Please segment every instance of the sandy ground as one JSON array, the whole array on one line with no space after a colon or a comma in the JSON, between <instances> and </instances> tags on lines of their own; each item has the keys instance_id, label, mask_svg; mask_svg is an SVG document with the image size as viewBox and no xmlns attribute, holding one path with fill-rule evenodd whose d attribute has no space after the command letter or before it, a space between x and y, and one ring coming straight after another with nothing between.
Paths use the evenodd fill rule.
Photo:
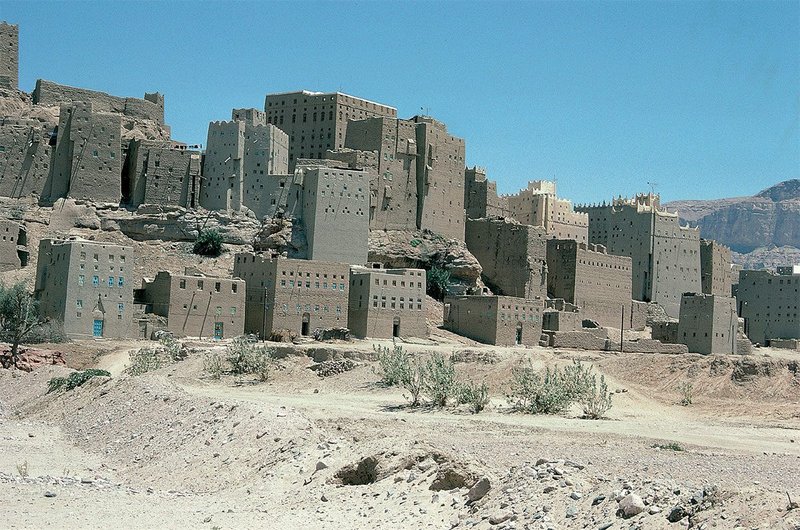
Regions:
<instances>
[{"instance_id":1,"label":"sandy ground","mask_svg":"<svg viewBox=\"0 0 800 530\"><path fill-rule=\"evenodd\" d=\"M267 383L228 376L212 381L202 370L204 352L214 348L223 353L225 344L191 343L189 359L136 378L124 374L130 351L142 346L136 341L104 344L97 356L73 356L85 366L87 358L113 374L69 392L47 394L47 380L70 370L51 366L29 374L0 372L0 436L6 447L0 454L0 526L7 528L75 527L172 528L765 528L800 528L800 509L787 510L787 493L800 500L800 376L788 370L786 352L752 357L763 373L739 382L730 358L644 355L499 348L451 343L405 345L414 354L469 352L471 361L456 363L459 378L488 382L493 401L486 411L473 415L462 407L409 409L402 390L380 386L371 357L373 342L301 346L294 355L279 360ZM511 413L504 397L512 367L524 357L537 366L581 359L606 377L615 399L606 421L581 420L578 409L555 417ZM354 370L322 378L309 369L315 347L327 355L356 358ZM645 511L628 519L618 515L618 501L630 492L643 498ZM692 381L696 389L693 405L680 406L677 382ZM483 476L491 485L485 497L469 503L469 488ZM678 507L686 513L675 523L666 518ZM680 450L658 448L676 443Z\"/></svg>"}]
</instances>

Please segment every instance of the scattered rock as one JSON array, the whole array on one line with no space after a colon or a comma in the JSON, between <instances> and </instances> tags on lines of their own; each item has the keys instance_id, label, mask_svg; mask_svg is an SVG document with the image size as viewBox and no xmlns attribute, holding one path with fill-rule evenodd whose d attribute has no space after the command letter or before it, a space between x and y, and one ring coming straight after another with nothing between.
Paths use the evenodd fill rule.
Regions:
<instances>
[{"instance_id":1,"label":"scattered rock","mask_svg":"<svg viewBox=\"0 0 800 530\"><path fill-rule=\"evenodd\" d=\"M490 489L491 485L489 479L486 477L481 477L472 487L467 494L467 497L470 502L474 502L479 500L485 496Z\"/></svg>"},{"instance_id":2,"label":"scattered rock","mask_svg":"<svg viewBox=\"0 0 800 530\"><path fill-rule=\"evenodd\" d=\"M623 513L624 517L632 517L644 511L645 507L643 500L636 494L631 493L619 500L619 508Z\"/></svg>"}]
</instances>

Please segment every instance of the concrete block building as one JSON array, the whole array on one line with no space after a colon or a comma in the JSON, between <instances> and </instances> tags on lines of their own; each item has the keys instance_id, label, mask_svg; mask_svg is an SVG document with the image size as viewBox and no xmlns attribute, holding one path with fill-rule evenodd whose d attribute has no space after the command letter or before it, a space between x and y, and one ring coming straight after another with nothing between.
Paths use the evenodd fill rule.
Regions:
<instances>
[{"instance_id":1,"label":"concrete block building","mask_svg":"<svg viewBox=\"0 0 800 530\"><path fill-rule=\"evenodd\" d=\"M482 277L485 283L497 294L531 299L538 297L544 299L547 293L546 232L544 228L520 224L512 220L503 218L491 219L467 219L466 224L465 240L468 249L478 260L483 270Z\"/></svg>"},{"instance_id":2,"label":"concrete block building","mask_svg":"<svg viewBox=\"0 0 800 530\"><path fill-rule=\"evenodd\" d=\"M80 101L60 106L58 133L49 180L43 191L44 199L51 202L64 197L114 203L119 203L121 199L121 174L122 164L121 137L121 116L117 114L99 112L94 109L93 103Z\"/></svg>"},{"instance_id":3,"label":"concrete block building","mask_svg":"<svg viewBox=\"0 0 800 530\"><path fill-rule=\"evenodd\" d=\"M677 342L686 345L690 352L706 354L737 354L737 338L738 318L736 312L736 300L727 296L703 294L685 293L681 297L680 316L677 328Z\"/></svg>"},{"instance_id":4,"label":"concrete block building","mask_svg":"<svg viewBox=\"0 0 800 530\"><path fill-rule=\"evenodd\" d=\"M353 335L360 338L427 337L426 306L426 272L421 269L382 269L359 267L352 267L350 274L350 286L348 320L348 327Z\"/></svg>"},{"instance_id":5,"label":"concrete block building","mask_svg":"<svg viewBox=\"0 0 800 530\"><path fill-rule=\"evenodd\" d=\"M288 136L274 125L264 123L264 114L254 109L233 109L232 114L232 121L212 122L209 126L206 152L203 167L203 182L199 204L208 209L237 211L251 203L245 196L248 189L252 192L247 194L251 200L255 194L266 199L260 188L269 175L288 175Z\"/></svg>"},{"instance_id":6,"label":"concrete block building","mask_svg":"<svg viewBox=\"0 0 800 530\"><path fill-rule=\"evenodd\" d=\"M130 336L133 311L133 282L134 252L132 247L76 239L64 240L44 239L40 241L36 275L35 292L43 316L63 322L65 332L69 338L125 338Z\"/></svg>"},{"instance_id":7,"label":"concrete block building","mask_svg":"<svg viewBox=\"0 0 800 530\"><path fill-rule=\"evenodd\" d=\"M177 336L222 339L237 337L244 333L245 310L245 280L203 276L187 272L183 274L176 274L166 271L159 271L154 279L143 279L141 289L137 293L137 303L145 304L145 311L167 318L167 329Z\"/></svg>"},{"instance_id":8,"label":"concrete block building","mask_svg":"<svg viewBox=\"0 0 800 530\"><path fill-rule=\"evenodd\" d=\"M632 317L631 306L631 290L632 266L630 257L608 254L603 246L578 242L574 240L552 239L547 241L547 290L550 297L561 298L578 308L582 317L596 321L602 326L620 328L623 310L628 323Z\"/></svg>"},{"instance_id":9,"label":"concrete block building","mask_svg":"<svg viewBox=\"0 0 800 530\"><path fill-rule=\"evenodd\" d=\"M632 263L632 295L635 300L656 302L663 306L668 315L674 318L679 316L681 297L683 292L701 292L700 253L699 229L681 226L678 215L661 208L659 196L652 194L636 195L633 199L619 198L608 204L579 207L575 209L589 214L589 243L605 246L609 254L631 257Z\"/></svg>"},{"instance_id":10,"label":"concrete block building","mask_svg":"<svg viewBox=\"0 0 800 530\"><path fill-rule=\"evenodd\" d=\"M19 29L17 25L8 24L4 21L0 23L0 88L5 88L18 90L19 54L18 39L19 33Z\"/></svg>"},{"instance_id":11,"label":"concrete block building","mask_svg":"<svg viewBox=\"0 0 800 530\"><path fill-rule=\"evenodd\" d=\"M781 268L780 272L745 270L740 271L737 295L738 315L744 319L744 331L751 342L767 345L771 339L787 339L800 338L800 319L798 319L798 306L800 306L800 270L796 271L791 268Z\"/></svg>"},{"instance_id":12,"label":"concrete block building","mask_svg":"<svg viewBox=\"0 0 800 530\"><path fill-rule=\"evenodd\" d=\"M326 151L345 148L345 138L349 120L361 120L371 117L382 117L397 118L397 113L395 108L338 92L333 93L302 91L271 94L266 95L264 109L268 123L278 127L289 136L289 170L294 171L298 159L323 159Z\"/></svg>"},{"instance_id":13,"label":"concrete block building","mask_svg":"<svg viewBox=\"0 0 800 530\"><path fill-rule=\"evenodd\" d=\"M445 297L444 305L444 327L453 332L483 343L504 346L512 346L517 345L534 346L538 344L542 333L542 315L544 304L541 299L531 299L503 296L470 296Z\"/></svg>"},{"instance_id":14,"label":"concrete block building","mask_svg":"<svg viewBox=\"0 0 800 530\"><path fill-rule=\"evenodd\" d=\"M732 295L732 287L733 283L731 267L731 249L715 241L700 239L701 286L702 292L706 294L711 294L729 297Z\"/></svg>"},{"instance_id":15,"label":"concrete block building","mask_svg":"<svg viewBox=\"0 0 800 530\"><path fill-rule=\"evenodd\" d=\"M238 253L234 259L234 277L243 279L246 284L246 294L245 331L267 339L273 331L290 330L302 335L311 335L315 329L337 328L346 327L348 323L349 265L342 263L335 263L274 257L265 257L250 253Z\"/></svg>"},{"instance_id":16,"label":"concrete block building","mask_svg":"<svg viewBox=\"0 0 800 530\"><path fill-rule=\"evenodd\" d=\"M27 246L27 232L25 226L14 221L0 219L0 272L5 272L19 269L27 265L29 254Z\"/></svg>"},{"instance_id":17,"label":"concrete block building","mask_svg":"<svg viewBox=\"0 0 800 530\"><path fill-rule=\"evenodd\" d=\"M33 194L41 196L48 181L53 153L51 142L53 131L51 127L34 120L6 118L0 118L0 196L18 198Z\"/></svg>"},{"instance_id":18,"label":"concrete block building","mask_svg":"<svg viewBox=\"0 0 800 530\"><path fill-rule=\"evenodd\" d=\"M197 206L197 196L200 190L201 168L201 152L188 149L183 145L172 142L160 142L144 140L130 140L122 176L122 201L135 207L145 204L167 205L193 208Z\"/></svg>"}]
</instances>

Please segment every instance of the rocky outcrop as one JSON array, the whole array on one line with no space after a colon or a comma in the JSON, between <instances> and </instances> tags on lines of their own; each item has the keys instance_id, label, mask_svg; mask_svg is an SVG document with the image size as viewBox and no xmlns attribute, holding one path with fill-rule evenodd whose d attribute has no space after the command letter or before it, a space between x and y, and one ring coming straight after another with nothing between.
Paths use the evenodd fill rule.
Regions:
<instances>
[{"instance_id":1,"label":"rocky outcrop","mask_svg":"<svg viewBox=\"0 0 800 530\"><path fill-rule=\"evenodd\" d=\"M253 241L254 251L274 253L292 258L306 258L307 242L302 224L291 219L276 216L272 218L268 218L263 221L261 228L256 234Z\"/></svg>"},{"instance_id":2,"label":"rocky outcrop","mask_svg":"<svg viewBox=\"0 0 800 530\"><path fill-rule=\"evenodd\" d=\"M748 253L758 249L770 249L776 247L800 247L800 180L795 179L783 182L766 189L752 197L729 199L723 199L716 201L681 201L665 204L669 209L676 210L682 218L699 226L703 238L717 240L738 253Z\"/></svg>"},{"instance_id":3,"label":"rocky outcrop","mask_svg":"<svg viewBox=\"0 0 800 530\"><path fill-rule=\"evenodd\" d=\"M368 261L383 263L386 267L401 268L411 267L429 269L435 266L448 270L453 278L471 286L478 285L482 270L476 258L468 251L464 242L454 239L448 239L427 230L417 231L387 230L375 230L370 232Z\"/></svg>"}]
</instances>

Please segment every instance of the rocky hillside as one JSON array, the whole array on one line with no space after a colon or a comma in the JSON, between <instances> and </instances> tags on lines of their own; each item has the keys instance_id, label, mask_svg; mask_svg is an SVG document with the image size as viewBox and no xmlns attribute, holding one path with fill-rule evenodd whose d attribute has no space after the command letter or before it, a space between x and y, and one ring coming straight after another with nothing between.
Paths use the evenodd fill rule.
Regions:
<instances>
[{"instance_id":1,"label":"rocky hillside","mask_svg":"<svg viewBox=\"0 0 800 530\"><path fill-rule=\"evenodd\" d=\"M758 249L762 253L776 247L800 248L800 180L794 179L782 182L764 190L752 197L731 198L708 201L675 201L665 205L671 210L676 210L684 220L700 227L702 237L716 240L730 247L736 252L746 254ZM784 248L780 253L787 254Z\"/></svg>"}]
</instances>

